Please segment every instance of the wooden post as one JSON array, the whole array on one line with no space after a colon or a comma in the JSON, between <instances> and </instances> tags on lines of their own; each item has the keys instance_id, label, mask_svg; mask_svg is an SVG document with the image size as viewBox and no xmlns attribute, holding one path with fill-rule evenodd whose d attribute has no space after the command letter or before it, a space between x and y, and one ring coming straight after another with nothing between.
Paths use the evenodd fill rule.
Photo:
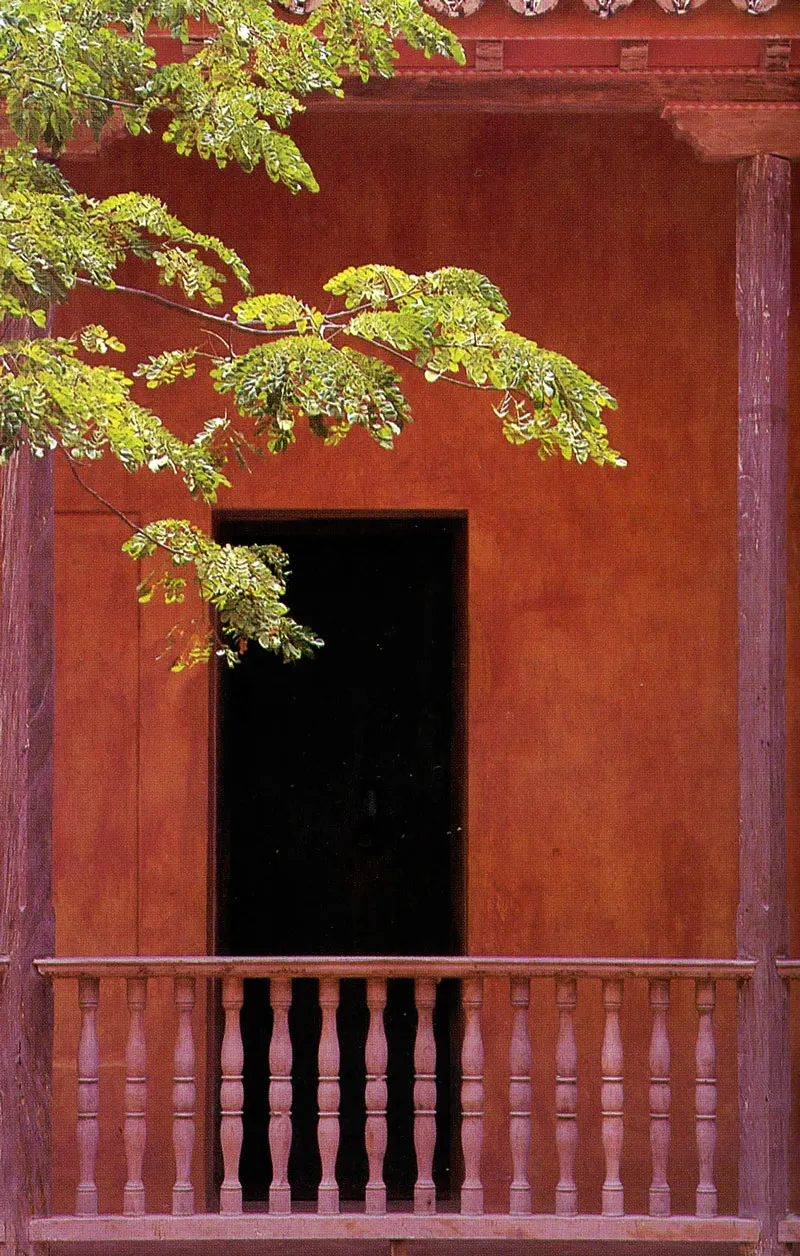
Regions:
<instances>
[{"instance_id":1,"label":"wooden post","mask_svg":"<svg viewBox=\"0 0 800 1256\"><path fill-rule=\"evenodd\" d=\"M577 1116L578 1096L577 1074L578 1060L574 1018L577 1001L577 981L571 976L558 976L556 980L556 998L559 1020L556 1053L555 1101L556 1121L555 1137L559 1164L559 1178L556 1190L555 1210L557 1215L577 1215L578 1197L574 1173L578 1138Z\"/></svg>"},{"instance_id":2,"label":"wooden post","mask_svg":"<svg viewBox=\"0 0 800 1256\"><path fill-rule=\"evenodd\" d=\"M0 985L0 1183L8 1254L34 1251L27 1239L28 1217L47 1211L50 1201L50 1114L53 1005L49 982L35 971L31 960L54 952L54 931L51 886L52 745L53 725L53 476L51 456L40 459L21 448L0 471L2 521L0 525L0 952L10 955L9 971ZM4 326L3 340L36 333L24 322Z\"/></svg>"},{"instance_id":3,"label":"wooden post","mask_svg":"<svg viewBox=\"0 0 800 1256\"><path fill-rule=\"evenodd\" d=\"M622 978L603 979L602 990L605 1022L601 1056L601 1124L606 1172L602 1190L602 1212L604 1216L624 1216L624 1190L620 1175L620 1170L624 1131L624 1086L623 1073L624 1059L620 1023L620 1011L623 999L624 984Z\"/></svg>"},{"instance_id":4,"label":"wooden post","mask_svg":"<svg viewBox=\"0 0 800 1256\"><path fill-rule=\"evenodd\" d=\"M123 1198L123 1211L125 1215L144 1215L146 1211L146 1199L142 1173L146 1141L147 1111L147 1057L144 1015L147 999L147 977L133 977L126 980L126 992L129 1018L126 1051L126 1065L124 1137L127 1171L127 1177Z\"/></svg>"},{"instance_id":5,"label":"wooden post","mask_svg":"<svg viewBox=\"0 0 800 1256\"><path fill-rule=\"evenodd\" d=\"M716 1048L713 1019L716 997L714 980L696 981L695 1001L698 1014L698 1031L695 1056L696 1064L695 1104L696 1118L696 1139L698 1163L698 1183L696 1191L696 1215L700 1217L712 1217L717 1215L717 1191L714 1180L714 1160L716 1145L717 1084L716 1077Z\"/></svg>"},{"instance_id":6,"label":"wooden post","mask_svg":"<svg viewBox=\"0 0 800 1256\"><path fill-rule=\"evenodd\" d=\"M98 1212L98 1193L96 1170L100 1130L99 1118L100 1104L100 1050L97 1026L97 1011L99 1000L99 978L92 976L81 976L78 981L78 997L81 1019L81 1026L77 1057L77 1126L76 1137L79 1166L79 1175L76 1193L75 1212L77 1216L95 1216Z\"/></svg>"},{"instance_id":7,"label":"wooden post","mask_svg":"<svg viewBox=\"0 0 800 1256\"><path fill-rule=\"evenodd\" d=\"M290 978L273 978L270 983L270 996L274 1017L269 1052L270 1082L269 1087L270 1119L268 1136L273 1168L273 1175L269 1190L269 1211L284 1214L291 1212L291 1189L288 1176L288 1168L292 1137L292 1047L288 1020L292 999L292 984Z\"/></svg>"},{"instance_id":8,"label":"wooden post","mask_svg":"<svg viewBox=\"0 0 800 1256\"><path fill-rule=\"evenodd\" d=\"M436 1209L436 1193L433 1175L433 1166L436 1138L436 1048L433 1025L433 1015L436 999L436 982L429 978L419 978L415 983L415 996L418 1018L414 1057L415 1080L414 1085L414 1138L417 1166L417 1177L414 1189L414 1212L433 1213Z\"/></svg>"},{"instance_id":9,"label":"wooden post","mask_svg":"<svg viewBox=\"0 0 800 1256\"><path fill-rule=\"evenodd\" d=\"M671 1209L671 1194L667 1176L671 1131L671 1082L670 1078L671 1056L667 1019L670 997L670 980L655 979L649 982L649 998L652 1016L651 1038L649 1053L650 1082L649 1086L650 1136L652 1164L652 1176L649 1194L649 1211L651 1216L669 1216Z\"/></svg>"},{"instance_id":10,"label":"wooden post","mask_svg":"<svg viewBox=\"0 0 800 1256\"><path fill-rule=\"evenodd\" d=\"M340 1053L336 1016L340 993L339 980L334 977L322 977L319 983L319 1000L322 1013L322 1022L318 1053L319 1074L318 1089L318 1106L319 1114L317 1134L322 1173L318 1189L318 1212L322 1215L332 1215L339 1212L339 1192L336 1176L336 1162L340 1137L339 1118L340 1088L339 1083Z\"/></svg>"},{"instance_id":11,"label":"wooden post","mask_svg":"<svg viewBox=\"0 0 800 1256\"><path fill-rule=\"evenodd\" d=\"M366 1110L365 1145L369 1168L369 1176L365 1190L365 1211L370 1214L381 1214L386 1212L386 1189L384 1179L384 1162L387 1143L387 1113L388 1091L387 1085L388 1045L385 1032L384 1015L387 997L387 986L385 978L368 978L366 995L369 1014L369 1026L365 1046L365 1106Z\"/></svg>"},{"instance_id":12,"label":"wooden post","mask_svg":"<svg viewBox=\"0 0 800 1256\"><path fill-rule=\"evenodd\" d=\"M190 1216L194 1214L195 1202L191 1173L195 1139L196 1063L192 1018L196 993L194 977L176 976L174 983L174 1001L178 1013L174 1054L173 1103L173 1142L176 1170L172 1196L172 1213L178 1216Z\"/></svg>"},{"instance_id":13,"label":"wooden post","mask_svg":"<svg viewBox=\"0 0 800 1256\"><path fill-rule=\"evenodd\" d=\"M470 1216L481 1215L484 1210L484 1196L481 1173L484 1121L484 1048L481 1025L481 1011L483 1000L483 979L479 977L466 979L462 986L462 1005L464 1013L464 1032L461 1057L462 1077L461 1094L462 1122L461 1126L464 1175L461 1191L461 1214Z\"/></svg>"},{"instance_id":14,"label":"wooden post","mask_svg":"<svg viewBox=\"0 0 800 1256\"><path fill-rule=\"evenodd\" d=\"M786 1213L790 1076L787 990L775 970L775 958L788 953L785 856L785 713L784 708L789 276L790 238L790 165L784 158L762 154L738 162L736 293L739 325L738 638L739 663L738 700L740 803L739 902L737 926L737 954L759 962L753 981L741 983L738 1007L739 1057L739 1214L758 1218L763 1230L757 1252L769 1256L785 1250L777 1238L778 1219Z\"/></svg>"},{"instance_id":15,"label":"wooden post","mask_svg":"<svg viewBox=\"0 0 800 1256\"><path fill-rule=\"evenodd\" d=\"M235 975L224 977L222 983L222 1002L225 1018L225 1029L221 1047L220 1124L220 1136L224 1173L220 1191L220 1212L224 1214L242 1213L242 1189L239 1177L240 1158L243 1139L243 1106L244 1098L243 1075L244 1059L240 1020L243 997L243 979Z\"/></svg>"},{"instance_id":16,"label":"wooden post","mask_svg":"<svg viewBox=\"0 0 800 1256\"><path fill-rule=\"evenodd\" d=\"M509 1132L513 1171L510 1193L509 1212L513 1215L525 1215L531 1213L532 1199L528 1170L531 1141L531 1045L528 1024L528 1012L530 1000L530 978L511 978L510 995L513 1017L509 1064Z\"/></svg>"}]
</instances>

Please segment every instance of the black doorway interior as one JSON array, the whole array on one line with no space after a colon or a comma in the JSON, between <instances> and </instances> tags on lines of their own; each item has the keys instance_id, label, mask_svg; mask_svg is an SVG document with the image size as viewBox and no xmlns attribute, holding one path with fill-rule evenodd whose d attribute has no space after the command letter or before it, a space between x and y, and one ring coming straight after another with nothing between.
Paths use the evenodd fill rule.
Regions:
<instances>
[{"instance_id":1,"label":"black doorway interior","mask_svg":"<svg viewBox=\"0 0 800 1256\"><path fill-rule=\"evenodd\" d=\"M291 566L287 600L294 615L321 635L326 644L312 659L289 665L253 647L233 670L222 668L220 702L218 865L218 949L227 954L448 954L461 950L460 868L461 850L460 728L463 699L459 618L464 520L460 516L391 518L223 519L217 533L222 541L279 543L290 554ZM265 1198L271 1173L266 1132L270 1011L265 983L247 982L242 1022L245 1048L245 1134L240 1174L247 1199ZM389 1138L385 1174L392 1195L407 1195L413 1184L412 1097L415 1015L410 984L391 982L386 1022L389 1041ZM313 1197L320 1171L316 1148L316 1052L320 1021L314 983L295 982L293 1010L293 1138L290 1174L295 1198ZM337 1174L344 1196L360 1197L367 1176L363 1137L363 1046L367 1024L364 983L344 982L338 1019L341 1048L341 1138ZM437 1004L439 1123L436 1169L443 1190L449 1177L451 990L441 989Z\"/></svg>"}]
</instances>

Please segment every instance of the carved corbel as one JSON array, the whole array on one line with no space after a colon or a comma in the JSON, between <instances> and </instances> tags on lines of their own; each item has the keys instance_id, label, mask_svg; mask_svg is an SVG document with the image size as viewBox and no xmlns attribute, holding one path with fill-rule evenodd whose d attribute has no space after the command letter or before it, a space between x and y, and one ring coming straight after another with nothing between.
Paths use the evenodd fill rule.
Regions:
<instances>
[{"instance_id":1,"label":"carved corbel","mask_svg":"<svg viewBox=\"0 0 800 1256\"><path fill-rule=\"evenodd\" d=\"M667 102L662 111L662 118L669 122L676 137L688 141L699 158L708 161L736 160L762 153L792 159L800 159L800 102Z\"/></svg>"}]
</instances>

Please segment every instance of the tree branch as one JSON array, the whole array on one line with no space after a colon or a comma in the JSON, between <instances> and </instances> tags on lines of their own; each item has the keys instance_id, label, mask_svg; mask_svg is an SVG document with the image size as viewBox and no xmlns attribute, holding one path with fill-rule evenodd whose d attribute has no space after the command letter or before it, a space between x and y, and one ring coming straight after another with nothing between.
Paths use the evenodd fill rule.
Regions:
<instances>
[{"instance_id":1,"label":"tree branch","mask_svg":"<svg viewBox=\"0 0 800 1256\"><path fill-rule=\"evenodd\" d=\"M225 326L230 331L238 331L256 336L283 335L291 334L291 329L284 328L276 329L260 328L251 324L240 324L225 316L215 315L205 311L162 296L145 289L141 289L128 285L115 283L114 288L100 290L119 292L137 296L178 312ZM82 277L76 277L76 283L96 290L98 286L90 280Z\"/></svg>"}]
</instances>

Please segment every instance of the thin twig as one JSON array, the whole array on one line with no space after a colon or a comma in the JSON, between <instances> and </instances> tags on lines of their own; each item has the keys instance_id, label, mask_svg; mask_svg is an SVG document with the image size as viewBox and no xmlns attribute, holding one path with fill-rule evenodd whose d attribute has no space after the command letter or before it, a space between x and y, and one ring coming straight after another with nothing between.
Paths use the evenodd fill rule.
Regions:
<instances>
[{"instance_id":1,"label":"thin twig","mask_svg":"<svg viewBox=\"0 0 800 1256\"><path fill-rule=\"evenodd\" d=\"M482 392L493 391L499 391L492 385L480 385L468 380L459 378L448 373L441 373L435 382L441 381ZM425 368L420 368L412 357L382 342L368 342L376 344L378 348L385 351L419 370ZM457 346L436 345L435 348L446 347L457 347Z\"/></svg>"},{"instance_id":2,"label":"thin twig","mask_svg":"<svg viewBox=\"0 0 800 1256\"><path fill-rule=\"evenodd\" d=\"M138 296L170 309L222 325L231 331L239 331L257 336L282 335L291 334L291 329L284 328L278 329L260 328L250 324L239 324L226 317L210 313L167 298L152 292L127 285L115 283L114 288L106 290ZM84 286L96 289L97 285L84 277L77 277L76 282Z\"/></svg>"},{"instance_id":3,"label":"thin twig","mask_svg":"<svg viewBox=\"0 0 800 1256\"><path fill-rule=\"evenodd\" d=\"M178 553L175 549L153 537L147 530L147 528L137 524L123 512L96 490L86 483L79 473L74 461L62 445L58 445L59 450L63 454L72 473L80 487L128 526L134 534L142 535L157 546L174 555Z\"/></svg>"},{"instance_id":4,"label":"thin twig","mask_svg":"<svg viewBox=\"0 0 800 1256\"><path fill-rule=\"evenodd\" d=\"M371 300L367 300L356 306L332 313L330 313L330 303L327 316L331 318L342 317L352 318L364 311L374 310L377 308ZM386 304L399 302L418 292L422 291L420 284L416 283L409 288L399 293L386 293L383 299Z\"/></svg>"},{"instance_id":5,"label":"thin twig","mask_svg":"<svg viewBox=\"0 0 800 1256\"><path fill-rule=\"evenodd\" d=\"M85 99L123 108L140 109L145 107L144 102L134 102L106 96L74 88L68 88L71 93ZM64 89L44 79L31 75L27 75L28 81L49 90L58 95L63 94ZM0 74L16 79L19 79L19 71L0 67Z\"/></svg>"}]
</instances>

